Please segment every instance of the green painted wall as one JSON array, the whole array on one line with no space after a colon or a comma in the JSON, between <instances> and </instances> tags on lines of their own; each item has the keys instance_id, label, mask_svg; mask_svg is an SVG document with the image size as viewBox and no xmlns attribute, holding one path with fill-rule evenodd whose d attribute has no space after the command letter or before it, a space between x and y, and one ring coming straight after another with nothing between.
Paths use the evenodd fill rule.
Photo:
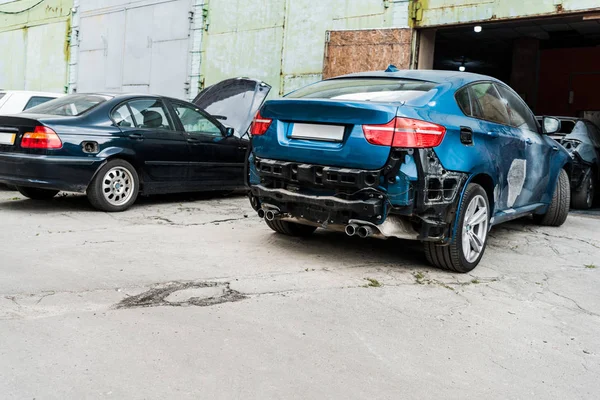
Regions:
<instances>
[{"instance_id":1,"label":"green painted wall","mask_svg":"<svg viewBox=\"0 0 600 400\"><path fill-rule=\"evenodd\" d=\"M8 3L0 4L0 48L2 52L0 59L0 89L64 92L67 81L68 53L68 40L70 16L73 0L22 0Z\"/></svg>"},{"instance_id":2,"label":"green painted wall","mask_svg":"<svg viewBox=\"0 0 600 400\"><path fill-rule=\"evenodd\" d=\"M283 94L312 82L320 80L322 76L326 31L331 30L408 27L408 0L318 0L230 0L226 1L210 0L205 3L207 29L203 35L203 50L201 56L201 71L205 86L223 79L243 75L261 79L273 86L271 96Z\"/></svg>"},{"instance_id":3,"label":"green painted wall","mask_svg":"<svg viewBox=\"0 0 600 400\"><path fill-rule=\"evenodd\" d=\"M417 27L428 27L452 24L531 17L556 15L594 10L600 10L600 0L414 0L411 9L411 15Z\"/></svg>"}]
</instances>

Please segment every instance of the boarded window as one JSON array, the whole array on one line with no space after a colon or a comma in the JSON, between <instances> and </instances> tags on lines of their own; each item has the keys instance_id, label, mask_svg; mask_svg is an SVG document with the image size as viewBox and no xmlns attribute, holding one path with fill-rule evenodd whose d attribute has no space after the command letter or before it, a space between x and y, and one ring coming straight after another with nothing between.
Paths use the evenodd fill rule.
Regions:
<instances>
[{"instance_id":1,"label":"boarded window","mask_svg":"<svg viewBox=\"0 0 600 400\"><path fill-rule=\"evenodd\" d=\"M329 31L325 49L323 78L329 78L346 74L365 71L384 70L390 63L401 69L406 69L410 68L412 29L374 29L372 30Z\"/></svg>"}]
</instances>

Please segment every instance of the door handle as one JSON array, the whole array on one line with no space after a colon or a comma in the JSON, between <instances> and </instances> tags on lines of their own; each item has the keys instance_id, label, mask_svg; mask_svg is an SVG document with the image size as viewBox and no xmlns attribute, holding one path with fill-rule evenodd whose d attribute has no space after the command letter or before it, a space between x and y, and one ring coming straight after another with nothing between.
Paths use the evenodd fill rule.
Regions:
<instances>
[{"instance_id":1,"label":"door handle","mask_svg":"<svg viewBox=\"0 0 600 400\"><path fill-rule=\"evenodd\" d=\"M557 151L559 150L559 146L555 145L553 145L552 148L553 151Z\"/></svg>"},{"instance_id":2,"label":"door handle","mask_svg":"<svg viewBox=\"0 0 600 400\"><path fill-rule=\"evenodd\" d=\"M130 139L139 140L144 140L144 138L142 134L138 133L133 133L128 136Z\"/></svg>"},{"instance_id":3,"label":"door handle","mask_svg":"<svg viewBox=\"0 0 600 400\"><path fill-rule=\"evenodd\" d=\"M199 139L195 138L187 138L187 142L192 143L198 143L199 141Z\"/></svg>"},{"instance_id":4,"label":"door handle","mask_svg":"<svg viewBox=\"0 0 600 400\"><path fill-rule=\"evenodd\" d=\"M526 145L530 145L532 144L532 140L529 138L528 137L525 141Z\"/></svg>"},{"instance_id":5,"label":"door handle","mask_svg":"<svg viewBox=\"0 0 600 400\"><path fill-rule=\"evenodd\" d=\"M497 138L499 137L499 133L495 131L490 131L486 133L487 136L491 138Z\"/></svg>"}]
</instances>

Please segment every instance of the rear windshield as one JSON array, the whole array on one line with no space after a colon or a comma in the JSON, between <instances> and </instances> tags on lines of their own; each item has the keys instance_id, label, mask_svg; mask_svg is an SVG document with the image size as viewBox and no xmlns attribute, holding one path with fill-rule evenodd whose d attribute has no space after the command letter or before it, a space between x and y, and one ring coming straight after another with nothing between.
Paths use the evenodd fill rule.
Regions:
<instances>
[{"instance_id":1,"label":"rear windshield","mask_svg":"<svg viewBox=\"0 0 600 400\"><path fill-rule=\"evenodd\" d=\"M435 88L436 84L431 82L414 80L383 78L345 78L341 79L325 80L300 89L287 95L286 98L313 98L322 99L345 100L369 101L378 102L399 102L412 100L417 98Z\"/></svg>"},{"instance_id":2,"label":"rear windshield","mask_svg":"<svg viewBox=\"0 0 600 400\"><path fill-rule=\"evenodd\" d=\"M48 115L67 116L77 116L82 114L96 106L110 99L110 96L100 95L93 95L76 94L66 96L53 100L44 103L35 107L28 109L25 113L31 113Z\"/></svg>"}]
</instances>

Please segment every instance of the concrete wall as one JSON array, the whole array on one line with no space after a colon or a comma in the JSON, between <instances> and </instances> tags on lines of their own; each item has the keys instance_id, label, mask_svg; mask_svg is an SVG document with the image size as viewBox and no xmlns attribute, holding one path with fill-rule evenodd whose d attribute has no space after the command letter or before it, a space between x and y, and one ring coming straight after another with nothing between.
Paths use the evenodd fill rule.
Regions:
<instances>
[{"instance_id":1,"label":"concrete wall","mask_svg":"<svg viewBox=\"0 0 600 400\"><path fill-rule=\"evenodd\" d=\"M323 70L324 52L327 31L351 29L402 28L408 26L408 0L325 0L321 1L309 0L232 0L226 1L206 0L207 28L204 34L201 58L202 84L210 85L223 79L241 75L259 78L273 86L271 96L282 94L321 79Z\"/></svg>"},{"instance_id":2,"label":"concrete wall","mask_svg":"<svg viewBox=\"0 0 600 400\"><path fill-rule=\"evenodd\" d=\"M2 53L0 60L0 88L18 90L32 90L58 92L64 92L67 84L68 42L71 9L73 4L72 0L45 0L39 4L39 0L22 0L15 2L1 2L0 7L0 46Z\"/></svg>"},{"instance_id":3,"label":"concrete wall","mask_svg":"<svg viewBox=\"0 0 600 400\"><path fill-rule=\"evenodd\" d=\"M410 11L416 27L428 27L462 23L543 16L596 10L600 10L600 0L595 0L414 0Z\"/></svg>"}]
</instances>

